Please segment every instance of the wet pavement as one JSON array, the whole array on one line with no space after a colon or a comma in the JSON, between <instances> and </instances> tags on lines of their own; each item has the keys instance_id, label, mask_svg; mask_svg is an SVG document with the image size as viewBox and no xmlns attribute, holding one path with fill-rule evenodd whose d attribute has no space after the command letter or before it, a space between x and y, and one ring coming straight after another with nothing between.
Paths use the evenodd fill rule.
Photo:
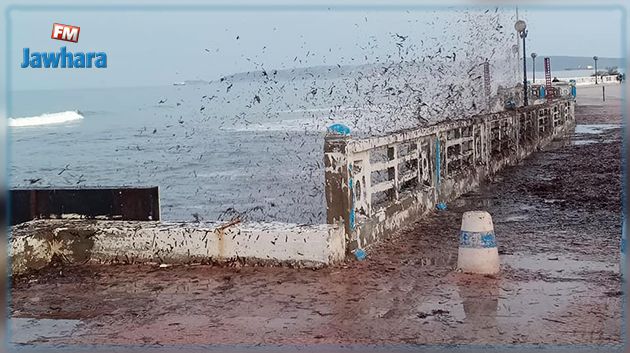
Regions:
<instances>
[{"instance_id":1,"label":"wet pavement","mask_svg":"<svg viewBox=\"0 0 630 353\"><path fill-rule=\"evenodd\" d=\"M619 124L619 111L602 115L595 120L578 106L577 117L579 126L573 142L566 141L529 157L522 165L505 169L479 189L448 205L448 209L430 214L407 229L367 250L367 259L320 270L252 267L175 266L164 268L138 265L57 267L13 281L10 341L17 347L102 344L176 346L183 344L508 344L597 344L614 345L621 342L622 300L619 260L621 225L621 129L591 125ZM497 276L466 275L455 271L459 228L463 211L485 209L493 216L503 271Z\"/></svg>"}]
</instances>

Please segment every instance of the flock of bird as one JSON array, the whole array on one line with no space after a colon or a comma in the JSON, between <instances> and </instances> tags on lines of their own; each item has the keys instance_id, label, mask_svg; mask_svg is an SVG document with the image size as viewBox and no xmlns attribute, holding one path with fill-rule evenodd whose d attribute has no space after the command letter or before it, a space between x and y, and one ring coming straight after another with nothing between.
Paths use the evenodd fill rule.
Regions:
<instances>
[{"instance_id":1,"label":"flock of bird","mask_svg":"<svg viewBox=\"0 0 630 353\"><path fill-rule=\"evenodd\" d=\"M323 138L328 125L342 122L350 127L354 137L375 136L445 120L463 118L484 111L486 99L483 88L483 62L490 62L493 89L516 82L513 46L516 42L515 34L503 25L514 21L510 11L494 8L486 10L455 10L445 19L438 12L430 22L417 24L417 28L426 30L428 34L391 32L385 41L372 36L355 45L359 56L345 60L362 64L309 66L309 60L323 55L310 51L306 40L297 48L291 68L273 67L262 62L258 56L244 59L251 64L252 70L206 82L194 82L178 88L185 91L185 95L160 97L156 102L157 114L167 115L167 125L147 127L135 133L136 143L117 153L137 153L142 159L138 180L161 180L164 215L196 221L233 220L278 221L303 224L324 223L326 210L324 197ZM203 53L215 60L222 58L220 48L202 48ZM369 17L365 16L361 26L370 26ZM60 174L72 171L67 165ZM79 176L77 185L86 181Z\"/></svg>"}]
</instances>

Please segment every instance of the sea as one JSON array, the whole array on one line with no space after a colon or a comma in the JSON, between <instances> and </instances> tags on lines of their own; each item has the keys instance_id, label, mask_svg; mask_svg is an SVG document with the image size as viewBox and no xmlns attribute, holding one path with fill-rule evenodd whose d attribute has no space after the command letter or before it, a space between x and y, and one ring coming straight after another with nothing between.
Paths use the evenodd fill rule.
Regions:
<instances>
[{"instance_id":1,"label":"sea","mask_svg":"<svg viewBox=\"0 0 630 353\"><path fill-rule=\"evenodd\" d=\"M436 117L463 115L434 108L450 106L469 111L475 97L466 95L463 85L445 79L429 84L400 70L396 75L384 77L383 72L392 73L396 69L388 68L375 72L339 70L331 73L329 69L322 68L291 74L258 72L208 81L187 81L152 87L119 87L55 90L16 91L12 93L12 111L9 120L9 186L14 187L82 187L159 186L162 218L171 221L216 221L240 217L247 220L309 224L324 223L326 215L324 189L323 148L327 127L335 123L343 123L351 128L353 136L377 135L436 121ZM422 121L417 120L417 105L422 102L424 107L433 109L434 116L427 110ZM479 95L478 83L472 82L469 91ZM404 93L400 88L409 86L409 81L419 82ZM446 70L445 77L456 77ZM452 104L456 95L458 104Z\"/></svg>"},{"instance_id":2,"label":"sea","mask_svg":"<svg viewBox=\"0 0 630 353\"><path fill-rule=\"evenodd\" d=\"M267 113L267 106L257 102L268 97L250 92L234 82L230 94L217 98L217 91L225 92L225 85L217 83L214 88L212 84L188 84L153 87L102 88L53 91L19 91L13 93L13 113L9 121L10 170L8 183L13 187L74 187L159 186L162 218L174 221L201 220L214 221L244 215L251 220L269 220L293 223L321 223L326 219L323 192L323 141L327 124L337 121L326 106L294 104L285 96L283 108ZM320 118L321 124L313 124L313 116ZM233 92L243 91L243 96Z\"/></svg>"}]
</instances>

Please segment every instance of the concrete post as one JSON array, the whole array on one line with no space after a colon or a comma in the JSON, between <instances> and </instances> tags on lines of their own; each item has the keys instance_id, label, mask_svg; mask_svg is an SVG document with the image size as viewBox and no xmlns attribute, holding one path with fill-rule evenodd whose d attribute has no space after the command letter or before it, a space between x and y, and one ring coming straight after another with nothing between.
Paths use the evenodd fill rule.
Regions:
<instances>
[{"instance_id":1,"label":"concrete post","mask_svg":"<svg viewBox=\"0 0 630 353\"><path fill-rule=\"evenodd\" d=\"M342 223L345 229L346 239L348 241L354 227L354 211L352 203L352 191L350 185L350 168L347 151L347 147L350 137L330 134L325 137L324 148L325 182L325 191L327 206L327 224L337 224Z\"/></svg>"},{"instance_id":2,"label":"concrete post","mask_svg":"<svg viewBox=\"0 0 630 353\"><path fill-rule=\"evenodd\" d=\"M399 196L399 183L398 178L399 180L398 161L398 150L397 145L392 145L387 148L387 153L388 161L393 161L395 162L393 167L388 168L388 178L393 181L393 189L388 191L388 196L391 201L398 200Z\"/></svg>"},{"instance_id":3,"label":"concrete post","mask_svg":"<svg viewBox=\"0 0 630 353\"><path fill-rule=\"evenodd\" d=\"M494 274L498 273L500 268L498 250L496 242L492 219L490 214L484 211L468 211L463 214L460 235L458 254L458 263L457 267L465 273L490 274Z\"/></svg>"},{"instance_id":4,"label":"concrete post","mask_svg":"<svg viewBox=\"0 0 630 353\"><path fill-rule=\"evenodd\" d=\"M439 194L439 190L441 179L441 170L442 166L441 165L442 151L439 134L435 134L435 182L434 182L436 189Z\"/></svg>"},{"instance_id":5,"label":"concrete post","mask_svg":"<svg viewBox=\"0 0 630 353\"><path fill-rule=\"evenodd\" d=\"M537 109L535 110L533 110L532 113L534 115L533 126L535 133L534 135L536 146L540 140L540 129L539 110Z\"/></svg>"}]
</instances>

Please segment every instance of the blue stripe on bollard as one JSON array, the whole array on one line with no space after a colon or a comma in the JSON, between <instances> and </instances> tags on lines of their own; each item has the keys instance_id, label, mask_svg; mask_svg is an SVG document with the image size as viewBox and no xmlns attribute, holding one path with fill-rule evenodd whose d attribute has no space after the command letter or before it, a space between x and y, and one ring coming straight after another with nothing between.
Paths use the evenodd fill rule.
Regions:
<instances>
[{"instance_id":1,"label":"blue stripe on bollard","mask_svg":"<svg viewBox=\"0 0 630 353\"><path fill-rule=\"evenodd\" d=\"M494 232L471 232L461 231L460 233L459 248L492 248L497 247L496 242L495 236Z\"/></svg>"}]
</instances>

